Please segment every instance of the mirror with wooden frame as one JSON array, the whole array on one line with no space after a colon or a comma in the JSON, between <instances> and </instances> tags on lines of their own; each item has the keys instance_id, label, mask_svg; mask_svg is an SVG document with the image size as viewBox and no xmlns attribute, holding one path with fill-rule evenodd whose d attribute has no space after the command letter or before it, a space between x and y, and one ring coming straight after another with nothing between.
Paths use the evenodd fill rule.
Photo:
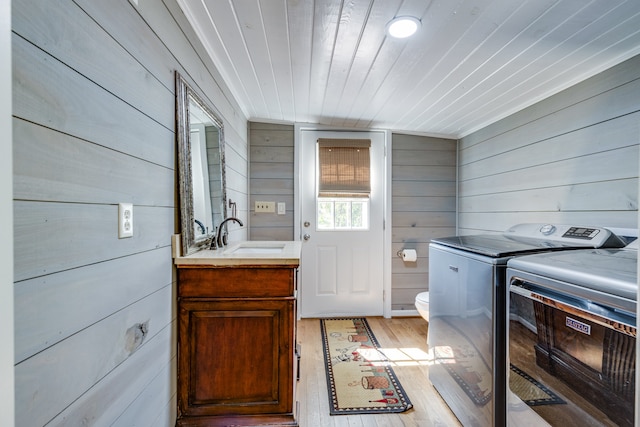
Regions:
<instances>
[{"instance_id":1,"label":"mirror with wooden frame","mask_svg":"<svg viewBox=\"0 0 640 427\"><path fill-rule=\"evenodd\" d=\"M223 122L199 95L194 91L180 74L176 72L176 107L180 211L180 218L182 242L182 255L185 256L206 248L215 234L216 228L226 216L226 201L224 135Z\"/></svg>"}]
</instances>

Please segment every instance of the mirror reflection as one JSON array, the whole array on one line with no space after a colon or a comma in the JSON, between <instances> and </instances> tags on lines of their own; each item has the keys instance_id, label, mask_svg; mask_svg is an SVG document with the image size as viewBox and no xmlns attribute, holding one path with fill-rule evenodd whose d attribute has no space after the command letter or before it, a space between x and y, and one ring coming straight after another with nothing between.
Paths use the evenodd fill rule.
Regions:
<instances>
[{"instance_id":1,"label":"mirror reflection","mask_svg":"<svg viewBox=\"0 0 640 427\"><path fill-rule=\"evenodd\" d=\"M215 233L217 224L220 224L226 215L226 204L224 162L224 135L222 122L192 89L180 75L176 72L177 114L178 145L180 189L182 253L188 255L206 247Z\"/></svg>"}]
</instances>

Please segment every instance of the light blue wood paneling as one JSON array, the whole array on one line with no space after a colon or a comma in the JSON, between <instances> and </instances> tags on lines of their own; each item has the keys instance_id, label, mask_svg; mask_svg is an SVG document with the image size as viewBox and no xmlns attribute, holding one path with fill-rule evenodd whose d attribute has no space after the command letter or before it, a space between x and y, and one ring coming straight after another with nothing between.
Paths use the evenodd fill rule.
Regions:
<instances>
[{"instance_id":1,"label":"light blue wood paneling","mask_svg":"<svg viewBox=\"0 0 640 427\"><path fill-rule=\"evenodd\" d=\"M15 410L14 399L14 323L13 288L11 284L13 280L13 243L12 184L12 123L11 119L12 109L12 101L10 96L5 95L0 100L0 138L2 146L3 155L0 159L0 216L3 220L3 226L0 230L0 338L4 344L0 347L0 376L2 383L0 390L0 425L13 427ZM0 93L8 95L11 91L12 79L11 62L12 39L11 26L11 1L0 2Z\"/></svg>"},{"instance_id":2,"label":"light blue wood paneling","mask_svg":"<svg viewBox=\"0 0 640 427\"><path fill-rule=\"evenodd\" d=\"M251 240L294 240L294 125L289 125L252 122L249 125L250 157L250 195L249 200L250 236ZM254 209L256 201L284 202L286 206L286 214L281 216L276 213L256 213Z\"/></svg>"},{"instance_id":3,"label":"light blue wood paneling","mask_svg":"<svg viewBox=\"0 0 640 427\"><path fill-rule=\"evenodd\" d=\"M17 425L79 425L89 423L103 425L174 426L176 415L176 317L175 278L170 249L171 235L178 231L174 73L178 70L223 119L227 144L229 196L237 201L241 218L247 216L248 152L246 118L190 28L176 1L140 2L139 9L127 0L100 2L88 0L49 2L26 0L12 3L14 202L14 275L16 407ZM134 237L126 239L117 238L117 203L129 202L134 204ZM246 229L232 232L231 239L246 238Z\"/></svg>"},{"instance_id":4,"label":"light blue wood paneling","mask_svg":"<svg viewBox=\"0 0 640 427\"><path fill-rule=\"evenodd\" d=\"M514 224L522 222L549 222L631 228L637 228L638 188L638 147L640 131L640 57L636 57L460 140L459 198L459 223L461 235L504 230Z\"/></svg>"},{"instance_id":5,"label":"light blue wood paneling","mask_svg":"<svg viewBox=\"0 0 640 427\"><path fill-rule=\"evenodd\" d=\"M414 301L417 294L428 289L428 244L432 238L455 234L456 190L456 141L438 138L405 135L393 133L392 148L392 310L415 310ZM416 249L418 260L414 263L402 261L396 254L401 249Z\"/></svg>"}]
</instances>

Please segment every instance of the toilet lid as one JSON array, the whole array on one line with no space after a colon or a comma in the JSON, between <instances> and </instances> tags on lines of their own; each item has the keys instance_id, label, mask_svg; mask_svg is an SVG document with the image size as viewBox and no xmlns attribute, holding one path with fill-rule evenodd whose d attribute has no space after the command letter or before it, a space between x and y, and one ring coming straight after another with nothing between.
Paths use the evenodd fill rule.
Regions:
<instances>
[{"instance_id":1,"label":"toilet lid","mask_svg":"<svg viewBox=\"0 0 640 427\"><path fill-rule=\"evenodd\" d=\"M429 292L421 292L423 293L419 293L416 297L416 300L427 303L429 302Z\"/></svg>"}]
</instances>

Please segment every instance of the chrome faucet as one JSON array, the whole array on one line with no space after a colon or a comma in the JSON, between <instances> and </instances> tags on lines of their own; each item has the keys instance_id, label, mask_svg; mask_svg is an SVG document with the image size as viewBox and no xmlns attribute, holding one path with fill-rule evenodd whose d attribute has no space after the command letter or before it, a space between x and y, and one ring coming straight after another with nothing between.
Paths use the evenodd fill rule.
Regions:
<instances>
[{"instance_id":1,"label":"chrome faucet","mask_svg":"<svg viewBox=\"0 0 640 427\"><path fill-rule=\"evenodd\" d=\"M215 227L210 243L209 248L211 250L217 250L217 241L218 227Z\"/></svg>"},{"instance_id":2,"label":"chrome faucet","mask_svg":"<svg viewBox=\"0 0 640 427\"><path fill-rule=\"evenodd\" d=\"M220 223L218 230L218 234L216 239L217 241L217 245L219 248L223 248L227 243L227 237L228 233L227 232L225 227L225 230L224 235L222 234L223 226L229 221L234 221L239 224L242 228L243 224L240 219L234 217L230 217L225 219Z\"/></svg>"}]
</instances>

